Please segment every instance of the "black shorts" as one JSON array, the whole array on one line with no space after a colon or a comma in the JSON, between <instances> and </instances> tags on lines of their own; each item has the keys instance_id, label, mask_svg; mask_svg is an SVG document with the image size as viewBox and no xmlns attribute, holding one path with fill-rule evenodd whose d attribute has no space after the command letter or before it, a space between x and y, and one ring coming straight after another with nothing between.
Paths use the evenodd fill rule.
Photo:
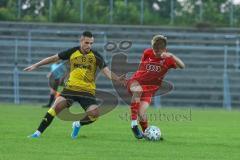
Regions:
<instances>
[{"instance_id":1,"label":"black shorts","mask_svg":"<svg viewBox=\"0 0 240 160\"><path fill-rule=\"evenodd\" d=\"M64 88L60 95L65 98L66 98L68 103L69 103L69 106L71 106L73 102L78 102L82 107L85 111L86 111L89 106L94 105L98 105L97 102L96 97L93 95L87 92L80 92L69 90L65 88Z\"/></svg>"}]
</instances>

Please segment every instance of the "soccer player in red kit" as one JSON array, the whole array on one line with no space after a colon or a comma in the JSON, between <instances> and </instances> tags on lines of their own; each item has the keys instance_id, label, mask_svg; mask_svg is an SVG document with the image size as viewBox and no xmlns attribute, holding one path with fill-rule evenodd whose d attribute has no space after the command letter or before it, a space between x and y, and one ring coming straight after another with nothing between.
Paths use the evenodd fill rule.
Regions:
<instances>
[{"instance_id":1,"label":"soccer player in red kit","mask_svg":"<svg viewBox=\"0 0 240 160\"><path fill-rule=\"evenodd\" d=\"M157 90L161 87L161 83L169 69L174 68L174 69L179 68L183 69L186 65L180 59L171 53L167 52L166 45L167 47L167 38L161 35L155 35L152 40L152 48L145 49L141 59L141 61L138 69L128 81L127 83L127 87L132 96L131 107L131 127L135 137L139 139L143 138L143 133L148 126L148 123L146 114L146 110L151 102L152 97ZM141 127L143 131L139 131L137 119Z\"/></svg>"}]
</instances>

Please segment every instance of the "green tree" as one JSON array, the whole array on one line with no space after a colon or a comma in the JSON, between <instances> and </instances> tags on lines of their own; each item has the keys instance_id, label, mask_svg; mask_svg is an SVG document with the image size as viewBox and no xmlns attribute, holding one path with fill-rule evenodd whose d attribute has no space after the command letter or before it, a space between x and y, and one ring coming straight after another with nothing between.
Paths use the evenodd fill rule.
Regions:
<instances>
[{"instance_id":1,"label":"green tree","mask_svg":"<svg viewBox=\"0 0 240 160\"><path fill-rule=\"evenodd\" d=\"M1 0L0 3L0 7L3 8L7 6L8 0Z\"/></svg>"},{"instance_id":2,"label":"green tree","mask_svg":"<svg viewBox=\"0 0 240 160\"><path fill-rule=\"evenodd\" d=\"M108 24L109 22L109 1L103 0L97 0L99 1L93 0L83 0L83 22L86 23L91 23Z\"/></svg>"},{"instance_id":3,"label":"green tree","mask_svg":"<svg viewBox=\"0 0 240 160\"><path fill-rule=\"evenodd\" d=\"M79 18L78 14L76 10L73 6L74 3L72 1L68 0L53 0L52 17L52 21L55 22L78 22Z\"/></svg>"},{"instance_id":4,"label":"green tree","mask_svg":"<svg viewBox=\"0 0 240 160\"><path fill-rule=\"evenodd\" d=\"M178 1L176 0L149 0L145 2L145 14L144 12L145 18L145 24L152 24L169 25L172 21L174 25L175 24L176 18L176 11L179 10L180 5ZM171 8L171 5L173 7L173 11Z\"/></svg>"},{"instance_id":5,"label":"green tree","mask_svg":"<svg viewBox=\"0 0 240 160\"><path fill-rule=\"evenodd\" d=\"M202 21L200 18L201 10L200 6L199 1L193 0L186 0L188 1L183 1L181 5L183 7L182 8L178 10L179 16L175 17L177 18L177 23L182 23L186 25L194 26L196 24L200 23L204 25L204 22L206 25L217 26L228 25L229 17L229 12L222 12L221 9L222 5L226 3L229 0L202 0Z\"/></svg>"},{"instance_id":6,"label":"green tree","mask_svg":"<svg viewBox=\"0 0 240 160\"><path fill-rule=\"evenodd\" d=\"M1 0L0 7L0 20L16 20L17 10L16 2L13 0L7 0L9 1L4 0L2 2Z\"/></svg>"},{"instance_id":7,"label":"green tree","mask_svg":"<svg viewBox=\"0 0 240 160\"><path fill-rule=\"evenodd\" d=\"M203 20L206 21L210 22L217 26L229 25L229 11L227 12L221 12L221 4L222 6L225 2L226 4L226 0L220 0L216 1L212 0L205 0L203 4L204 11L203 12Z\"/></svg>"},{"instance_id":8,"label":"green tree","mask_svg":"<svg viewBox=\"0 0 240 160\"><path fill-rule=\"evenodd\" d=\"M40 4L41 1L37 0L32 0L28 2L30 3L26 3L26 1L22 1L21 8L21 20L26 21L30 21L43 22L48 21L48 7L47 9L46 4L48 4L48 0L45 0L44 2L44 6L40 7L39 8Z\"/></svg>"},{"instance_id":9,"label":"green tree","mask_svg":"<svg viewBox=\"0 0 240 160\"><path fill-rule=\"evenodd\" d=\"M236 27L240 27L240 5L236 5L234 8L234 23Z\"/></svg>"},{"instance_id":10,"label":"green tree","mask_svg":"<svg viewBox=\"0 0 240 160\"><path fill-rule=\"evenodd\" d=\"M125 3L125 2L121 0L117 0L116 2L115 0L114 6L113 19L113 23L118 24L140 24L140 12L139 7L140 1L135 2L135 3L131 1L126 4Z\"/></svg>"}]
</instances>

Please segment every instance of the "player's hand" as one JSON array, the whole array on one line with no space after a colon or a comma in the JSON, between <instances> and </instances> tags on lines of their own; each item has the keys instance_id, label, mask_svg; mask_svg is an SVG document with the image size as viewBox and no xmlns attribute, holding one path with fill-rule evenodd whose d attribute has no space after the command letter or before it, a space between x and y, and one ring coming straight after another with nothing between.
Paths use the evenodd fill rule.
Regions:
<instances>
[{"instance_id":1,"label":"player's hand","mask_svg":"<svg viewBox=\"0 0 240 160\"><path fill-rule=\"evenodd\" d=\"M38 67L34 64L24 69L24 71L31 71L36 69Z\"/></svg>"},{"instance_id":2,"label":"player's hand","mask_svg":"<svg viewBox=\"0 0 240 160\"><path fill-rule=\"evenodd\" d=\"M119 77L117 81L119 83L124 86L126 86L127 82L126 77L126 75L124 74L120 76Z\"/></svg>"}]
</instances>

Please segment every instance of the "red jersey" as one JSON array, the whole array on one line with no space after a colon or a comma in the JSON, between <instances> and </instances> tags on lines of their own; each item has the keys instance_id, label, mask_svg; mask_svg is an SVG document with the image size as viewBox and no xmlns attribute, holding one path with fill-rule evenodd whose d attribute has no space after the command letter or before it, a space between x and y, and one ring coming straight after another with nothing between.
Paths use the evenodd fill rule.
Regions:
<instances>
[{"instance_id":1,"label":"red jersey","mask_svg":"<svg viewBox=\"0 0 240 160\"><path fill-rule=\"evenodd\" d=\"M144 50L138 70L135 72L131 78L131 80L136 80L142 85L149 85L160 86L162 81L164 78L164 77L170 68L174 68L175 69L177 67L174 59L172 56L160 57L156 57L154 53L152 48L147 48L149 49Z\"/></svg>"}]
</instances>

